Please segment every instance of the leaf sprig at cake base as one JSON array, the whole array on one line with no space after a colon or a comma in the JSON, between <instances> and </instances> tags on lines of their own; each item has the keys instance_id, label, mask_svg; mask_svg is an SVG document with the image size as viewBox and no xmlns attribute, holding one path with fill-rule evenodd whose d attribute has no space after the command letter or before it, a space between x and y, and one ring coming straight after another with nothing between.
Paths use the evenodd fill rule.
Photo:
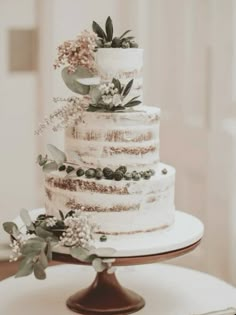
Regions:
<instances>
[{"instance_id":1,"label":"leaf sprig at cake base","mask_svg":"<svg viewBox=\"0 0 236 315\"><path fill-rule=\"evenodd\" d=\"M45 258L51 259L51 244L57 244L70 247L72 256L82 259L92 259L99 270L105 268L106 262L99 261L96 253L90 247L90 242L94 238L104 241L109 237L125 238L129 235L140 235L169 227L174 223L175 208L174 197L175 169L160 162L159 154L160 144L159 136L160 116L160 108L145 106L142 99L143 79L142 75L143 61L143 49L139 48L129 30L118 36L114 36L112 19L108 17L105 24L105 30L94 21L92 25L93 31L84 31L74 40L69 40L58 46L58 55L53 67L58 68L62 66L62 79L73 94L40 124L36 134L40 134L49 126L55 131L63 128L65 132L65 149L61 150L52 145L48 145L49 156L39 155L37 160L45 174L45 204L46 214L31 222L24 210L22 216L27 228L27 234L35 236L35 239L22 240L22 235L14 223L5 223L4 228L11 236L15 261L20 254L25 258L20 276L29 274L35 267L38 278L44 278ZM30 248L35 252L33 256L28 253Z\"/></svg>"}]
</instances>

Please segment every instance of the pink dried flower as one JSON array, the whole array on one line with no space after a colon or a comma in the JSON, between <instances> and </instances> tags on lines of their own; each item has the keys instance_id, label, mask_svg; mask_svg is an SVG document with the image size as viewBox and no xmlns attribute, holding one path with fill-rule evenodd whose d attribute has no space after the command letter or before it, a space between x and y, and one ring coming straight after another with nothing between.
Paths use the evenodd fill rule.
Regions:
<instances>
[{"instance_id":1,"label":"pink dried flower","mask_svg":"<svg viewBox=\"0 0 236 315\"><path fill-rule=\"evenodd\" d=\"M68 66L68 72L74 72L78 66L82 66L88 69L92 72L96 72L95 54L97 37L96 33L85 30L74 40L70 40L66 41L58 47L58 55L56 60L54 64L55 69L61 66Z\"/></svg>"}]
</instances>

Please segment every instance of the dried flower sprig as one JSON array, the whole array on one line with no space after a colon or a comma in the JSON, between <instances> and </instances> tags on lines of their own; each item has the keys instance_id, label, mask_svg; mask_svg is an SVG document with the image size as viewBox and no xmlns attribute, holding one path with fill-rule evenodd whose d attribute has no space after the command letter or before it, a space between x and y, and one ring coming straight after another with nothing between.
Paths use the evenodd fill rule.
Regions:
<instances>
[{"instance_id":1,"label":"dried flower sprig","mask_svg":"<svg viewBox=\"0 0 236 315\"><path fill-rule=\"evenodd\" d=\"M74 72L78 66L82 66L88 69L92 72L96 71L95 55L95 51L97 46L97 33L85 30L74 40L69 40L58 46L58 55L55 61L54 66L55 69L61 66L68 66L68 72Z\"/></svg>"},{"instance_id":2,"label":"dried flower sprig","mask_svg":"<svg viewBox=\"0 0 236 315\"><path fill-rule=\"evenodd\" d=\"M87 96L79 97L73 97L68 100L66 104L61 107L57 109L47 117L45 117L42 123L40 123L38 128L35 132L35 135L41 135L46 128L51 127L53 131L57 131L69 126L74 123L74 121L80 118L85 110L89 107L90 102L90 98L91 97Z\"/></svg>"},{"instance_id":3,"label":"dried flower sprig","mask_svg":"<svg viewBox=\"0 0 236 315\"><path fill-rule=\"evenodd\" d=\"M65 215L59 210L59 218L41 213L33 222L27 210L22 209L20 213L26 232L22 233L18 226L13 222L5 222L3 225L4 230L11 236L11 243L12 253L10 257L10 261L15 261L22 257L16 277L20 277L27 276L33 273L37 279L41 280L46 278L45 270L50 262L53 258L53 249L57 246L65 246L69 249L69 253L75 258L84 262L91 263L98 272L102 271L106 269L112 273L112 263L114 259L105 259L100 257L112 257L116 250L109 248L96 248L91 246L97 229L97 225L92 220L91 216L83 211L82 206L81 209L70 211Z\"/></svg>"}]
</instances>

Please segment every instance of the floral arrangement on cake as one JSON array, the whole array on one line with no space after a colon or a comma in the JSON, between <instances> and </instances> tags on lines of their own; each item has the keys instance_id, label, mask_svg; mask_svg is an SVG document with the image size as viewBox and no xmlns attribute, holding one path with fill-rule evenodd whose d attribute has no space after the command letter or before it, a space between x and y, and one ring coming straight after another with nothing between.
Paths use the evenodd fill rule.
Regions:
<instances>
[{"instance_id":1,"label":"floral arrangement on cake","mask_svg":"<svg viewBox=\"0 0 236 315\"><path fill-rule=\"evenodd\" d=\"M70 126L75 120L79 119L84 111L94 111L113 112L124 111L140 104L139 95L127 100L127 97L133 87L133 79L128 81L126 84L122 84L117 78L113 78L110 82L101 82L97 75L96 60L96 51L101 48L137 48L138 44L134 40L134 36L125 36L132 31L128 30L118 37L113 35L113 24L112 19L108 17L105 24L105 31L97 22L93 21L92 26L92 31L85 30L73 40L68 40L58 46L57 51L57 57L54 64L54 68L57 69L63 66L62 73L62 77L65 84L69 89L78 95L67 99L66 103L49 115L39 126L35 133L40 135L46 127L51 127L53 131L57 131L63 128ZM87 83L84 81L93 78L95 83Z\"/></svg>"},{"instance_id":2,"label":"floral arrangement on cake","mask_svg":"<svg viewBox=\"0 0 236 315\"><path fill-rule=\"evenodd\" d=\"M46 278L45 270L50 262L53 258L53 249L63 245L68 249L71 256L85 263L91 263L97 272L101 272L105 270L112 273L114 269L111 264L116 260L112 258L100 258L103 256L112 256L116 251L111 248L102 248L98 249L93 246L94 234L97 228L89 215L85 214L82 208L78 210L68 212L65 216L59 211L60 218L44 214L37 215L36 220L32 220L27 210L23 208L20 212L20 216L23 223L23 231L13 222L5 222L3 225L4 230L10 235L11 241L10 246L12 250L10 257L10 261L17 261L20 257L19 270L14 277L20 277L27 276L33 273L36 278L41 280ZM106 235L102 235L99 240L102 242L106 241Z\"/></svg>"}]
</instances>

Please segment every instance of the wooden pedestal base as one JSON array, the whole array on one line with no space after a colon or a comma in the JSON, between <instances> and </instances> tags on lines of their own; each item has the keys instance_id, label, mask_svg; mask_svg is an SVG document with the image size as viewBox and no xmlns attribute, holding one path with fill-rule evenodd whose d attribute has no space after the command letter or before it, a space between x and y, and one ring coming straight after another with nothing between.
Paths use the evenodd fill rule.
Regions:
<instances>
[{"instance_id":1,"label":"wooden pedestal base","mask_svg":"<svg viewBox=\"0 0 236 315\"><path fill-rule=\"evenodd\" d=\"M144 299L135 293L127 289L122 287L119 283L114 273L109 274L105 271L104 272L98 273L93 283L89 287L78 292L72 296L67 300L67 306L73 311L81 314L90 315L98 315L105 314L109 315L128 314L134 313L144 307L145 303Z\"/></svg>"}]
</instances>

